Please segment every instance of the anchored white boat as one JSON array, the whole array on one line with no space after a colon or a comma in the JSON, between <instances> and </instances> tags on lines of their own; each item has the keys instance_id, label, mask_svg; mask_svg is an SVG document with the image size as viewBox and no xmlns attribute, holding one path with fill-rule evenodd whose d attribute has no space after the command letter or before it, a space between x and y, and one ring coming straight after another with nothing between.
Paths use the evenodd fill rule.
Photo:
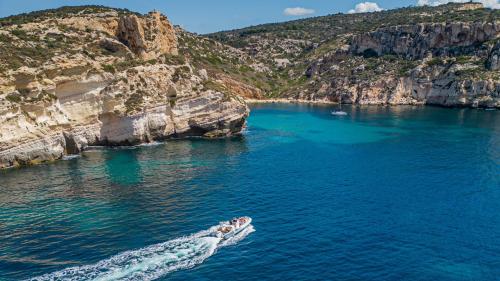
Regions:
<instances>
[{"instance_id":1,"label":"anchored white boat","mask_svg":"<svg viewBox=\"0 0 500 281\"><path fill-rule=\"evenodd\" d=\"M332 111L331 114L335 116L344 116L348 115L346 112L342 111Z\"/></svg>"},{"instance_id":2,"label":"anchored white boat","mask_svg":"<svg viewBox=\"0 0 500 281\"><path fill-rule=\"evenodd\" d=\"M344 116L348 115L347 112L343 111L342 110L342 103L339 103L339 109L337 110L332 111L331 114L331 115L338 116Z\"/></svg>"},{"instance_id":3,"label":"anchored white boat","mask_svg":"<svg viewBox=\"0 0 500 281\"><path fill-rule=\"evenodd\" d=\"M213 235L224 240L228 239L239 233L249 226L252 221L253 220L249 217L245 216L246 217L234 218L229 221L221 222L219 226Z\"/></svg>"}]
</instances>

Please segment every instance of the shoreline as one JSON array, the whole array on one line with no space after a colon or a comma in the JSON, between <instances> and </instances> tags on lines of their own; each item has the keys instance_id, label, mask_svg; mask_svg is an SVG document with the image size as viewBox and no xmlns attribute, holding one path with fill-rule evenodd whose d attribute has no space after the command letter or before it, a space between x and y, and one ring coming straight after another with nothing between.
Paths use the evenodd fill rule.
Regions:
<instances>
[{"instance_id":1,"label":"shoreline","mask_svg":"<svg viewBox=\"0 0 500 281\"><path fill-rule=\"evenodd\" d=\"M370 106L394 107L401 106L407 106L420 107L425 106L445 108L452 109L459 109L464 108L489 111L500 110L500 107L471 106L473 105L451 105L429 104L424 103L408 104L368 104L346 103L341 104L344 105L349 105L357 107ZM341 105L337 102L318 100L314 101L315 100L294 99L275 98L270 99L243 99L248 104L294 104L317 105Z\"/></svg>"},{"instance_id":2,"label":"shoreline","mask_svg":"<svg viewBox=\"0 0 500 281\"><path fill-rule=\"evenodd\" d=\"M326 101L320 101L322 100L316 101L300 99L296 99L274 98L272 99L244 99L246 103L251 104L266 104L277 103L298 104L311 104L332 105L336 105L340 104L338 102Z\"/></svg>"}]
</instances>

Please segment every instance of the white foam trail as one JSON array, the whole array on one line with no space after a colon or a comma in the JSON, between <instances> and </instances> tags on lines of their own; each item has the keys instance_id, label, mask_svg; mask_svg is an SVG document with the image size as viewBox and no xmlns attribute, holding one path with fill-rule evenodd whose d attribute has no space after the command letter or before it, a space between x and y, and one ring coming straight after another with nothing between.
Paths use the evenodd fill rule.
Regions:
<instances>
[{"instance_id":1,"label":"white foam trail","mask_svg":"<svg viewBox=\"0 0 500 281\"><path fill-rule=\"evenodd\" d=\"M141 249L124 252L92 265L73 267L52 273L29 279L33 281L48 281L56 280L60 281L87 280L103 281L118 280L125 280L129 281L136 280L154 280L174 271L182 269L187 269L199 264L215 253L220 248L226 246L233 245L244 239L250 233L255 231L252 225L228 240L223 241L219 238L206 236L213 231L217 226L211 228L192 235L149 246Z\"/></svg>"}]
</instances>

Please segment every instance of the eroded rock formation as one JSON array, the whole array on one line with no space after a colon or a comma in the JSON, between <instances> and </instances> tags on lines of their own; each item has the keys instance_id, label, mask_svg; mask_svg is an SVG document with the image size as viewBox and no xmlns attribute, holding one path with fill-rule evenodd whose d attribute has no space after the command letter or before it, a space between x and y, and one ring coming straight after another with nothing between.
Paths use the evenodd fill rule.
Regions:
<instances>
[{"instance_id":1,"label":"eroded rock formation","mask_svg":"<svg viewBox=\"0 0 500 281\"><path fill-rule=\"evenodd\" d=\"M215 137L226 136L239 132L242 128L249 111L244 101L237 97L228 97L224 94L208 89L204 89L201 78L189 72L184 74L190 79L184 79L174 83L171 77L180 68L167 65L137 66L115 75L101 74L82 74L78 79L67 81L53 88L47 88L41 91L50 91L53 97L26 105L19 105L12 102L3 101L0 123L0 168L30 164L58 159L67 154L77 154L90 145L130 145L166 139L170 137L199 136Z\"/></svg>"},{"instance_id":2,"label":"eroded rock formation","mask_svg":"<svg viewBox=\"0 0 500 281\"><path fill-rule=\"evenodd\" d=\"M170 23L165 16L157 12L151 12L146 17L140 18L135 15L124 16L120 18L116 32L117 37L136 54L146 60L158 57L158 55L166 53L177 54L177 40L173 26Z\"/></svg>"},{"instance_id":3,"label":"eroded rock formation","mask_svg":"<svg viewBox=\"0 0 500 281\"><path fill-rule=\"evenodd\" d=\"M487 69L491 70L492 71L496 71L500 70L500 42L493 47L488 57L486 64Z\"/></svg>"},{"instance_id":4,"label":"eroded rock formation","mask_svg":"<svg viewBox=\"0 0 500 281\"><path fill-rule=\"evenodd\" d=\"M500 24L497 22L475 23L422 24L388 27L353 37L348 51L341 50L327 55L311 63L305 73L307 77L313 80L312 85L317 84L312 92L307 90L299 93L297 97L301 99L321 100L357 104L428 104L446 106L491 107L500 108L500 43L495 43L500 37Z\"/></svg>"},{"instance_id":5,"label":"eroded rock formation","mask_svg":"<svg viewBox=\"0 0 500 281\"><path fill-rule=\"evenodd\" d=\"M45 42L52 42L52 48L62 48L47 60L8 70L0 74L0 168L32 164L59 159L66 155L78 154L90 145L132 145L175 137L197 136L212 137L223 137L238 133L242 130L249 110L244 101L234 93L206 87L204 81L212 79L204 70L195 70L191 64L177 57L174 62L166 60L177 55L177 40L173 27L163 15L155 12L142 16L130 13L120 14L114 12L90 13L84 11L67 18L58 18L22 25L22 29L11 34L26 34L25 38L12 38L16 48L32 48L33 44L40 44L39 48L46 48ZM25 39L45 36L46 39L29 42ZM93 26L82 26L84 21L92 22ZM55 36L61 43L51 40ZM13 30L19 27L9 27Z\"/></svg>"},{"instance_id":6,"label":"eroded rock formation","mask_svg":"<svg viewBox=\"0 0 500 281\"><path fill-rule=\"evenodd\" d=\"M453 23L422 24L399 26L378 29L377 31L367 33L360 35L354 37L351 46L350 51L356 54L360 54L372 52L377 55L393 54L402 55L415 59L422 58L426 56L430 53L434 55L452 55L457 52L464 52L463 48L473 47L486 41L495 39L500 37L500 22L481 22L467 23L455 22Z\"/></svg>"}]
</instances>

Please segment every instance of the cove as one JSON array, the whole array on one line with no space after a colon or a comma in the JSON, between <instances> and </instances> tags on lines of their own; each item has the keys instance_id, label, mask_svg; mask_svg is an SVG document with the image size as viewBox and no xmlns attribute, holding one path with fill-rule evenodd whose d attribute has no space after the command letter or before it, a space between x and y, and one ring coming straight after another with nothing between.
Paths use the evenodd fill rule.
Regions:
<instances>
[{"instance_id":1,"label":"cove","mask_svg":"<svg viewBox=\"0 0 500 281\"><path fill-rule=\"evenodd\" d=\"M109 270L108 280L135 280L131 271L144 270L152 280L240 280L306 280L496 280L499 275L500 224L500 112L479 110L430 107L343 107L349 114L344 117L330 116L331 106L267 104L253 105L247 128L243 135L227 139L207 140L202 139L174 140L160 144L119 149L94 148L83 153L81 157L25 168L0 171L0 280L19 280L65 272L69 268L77 268L80 279L90 279L97 270ZM236 243L215 250L211 240L191 238L222 220L241 215L252 216L255 230ZM189 266L167 270L173 261L201 261Z\"/></svg>"}]
</instances>

